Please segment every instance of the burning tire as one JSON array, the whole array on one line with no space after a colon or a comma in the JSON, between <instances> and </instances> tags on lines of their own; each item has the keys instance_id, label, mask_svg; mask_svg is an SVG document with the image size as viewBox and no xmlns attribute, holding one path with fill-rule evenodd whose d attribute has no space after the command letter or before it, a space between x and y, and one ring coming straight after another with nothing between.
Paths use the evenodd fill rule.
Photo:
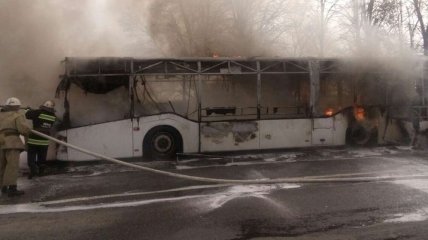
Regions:
<instances>
[{"instance_id":1,"label":"burning tire","mask_svg":"<svg viewBox=\"0 0 428 240\"><path fill-rule=\"evenodd\" d=\"M363 146L367 146L376 145L378 142L378 121L382 115L380 109L376 107L364 107L358 106L352 108L350 112L348 112L348 118L349 126L346 131L346 144L351 145Z\"/></svg>"},{"instance_id":2,"label":"burning tire","mask_svg":"<svg viewBox=\"0 0 428 240\"><path fill-rule=\"evenodd\" d=\"M156 160L163 159L171 159L175 158L177 153L182 151L182 138L180 133L174 128L170 126L159 126L150 130L146 135L143 141L143 158Z\"/></svg>"}]
</instances>

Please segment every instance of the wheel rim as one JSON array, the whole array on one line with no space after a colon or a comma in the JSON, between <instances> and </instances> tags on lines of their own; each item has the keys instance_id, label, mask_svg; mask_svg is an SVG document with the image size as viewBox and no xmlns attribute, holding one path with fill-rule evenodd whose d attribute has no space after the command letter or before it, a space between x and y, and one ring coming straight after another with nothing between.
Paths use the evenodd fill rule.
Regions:
<instances>
[{"instance_id":1,"label":"wheel rim","mask_svg":"<svg viewBox=\"0 0 428 240\"><path fill-rule=\"evenodd\" d=\"M157 152L162 153L167 153L173 149L174 143L173 137L168 133L163 132L154 136L153 141L153 147Z\"/></svg>"}]
</instances>

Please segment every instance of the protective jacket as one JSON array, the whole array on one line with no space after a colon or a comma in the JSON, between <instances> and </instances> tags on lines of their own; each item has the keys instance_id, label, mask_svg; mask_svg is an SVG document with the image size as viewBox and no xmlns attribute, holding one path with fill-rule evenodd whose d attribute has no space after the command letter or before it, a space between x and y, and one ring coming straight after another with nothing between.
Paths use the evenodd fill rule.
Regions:
<instances>
[{"instance_id":1,"label":"protective jacket","mask_svg":"<svg viewBox=\"0 0 428 240\"><path fill-rule=\"evenodd\" d=\"M50 135L51 130L53 127L56 120L56 117L53 111L47 109L43 107L39 108L41 109L27 111L26 115L27 119L29 119L33 121L33 126L34 130L41 132L45 134ZM49 144L49 140L47 139L31 133L28 140L28 144L31 145L44 146L48 146Z\"/></svg>"},{"instance_id":2,"label":"protective jacket","mask_svg":"<svg viewBox=\"0 0 428 240\"><path fill-rule=\"evenodd\" d=\"M25 147L19 135L24 135L24 137L28 137L31 131L31 128L26 119L24 115L16 111L4 111L0 113L0 148L5 150L10 149L24 150Z\"/></svg>"}]
</instances>

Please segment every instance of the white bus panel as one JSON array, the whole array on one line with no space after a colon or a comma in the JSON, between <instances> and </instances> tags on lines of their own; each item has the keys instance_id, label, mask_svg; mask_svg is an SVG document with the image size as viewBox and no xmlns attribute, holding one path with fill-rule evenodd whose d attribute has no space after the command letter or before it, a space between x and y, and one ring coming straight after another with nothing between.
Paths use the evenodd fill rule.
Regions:
<instances>
[{"instance_id":1,"label":"white bus panel","mask_svg":"<svg viewBox=\"0 0 428 240\"><path fill-rule=\"evenodd\" d=\"M311 146L311 119L282 119L280 120L261 120L260 123L261 132L260 147L262 149L288 148L297 147L306 147Z\"/></svg>"},{"instance_id":2,"label":"white bus panel","mask_svg":"<svg viewBox=\"0 0 428 240\"><path fill-rule=\"evenodd\" d=\"M82 147L91 151L95 152L115 158L132 157L132 121L129 119L125 120L117 121L70 129L66 130L67 143ZM93 157L70 148L69 147L65 153L60 147L58 156L59 160L82 161L95 159ZM64 135L64 131L58 134Z\"/></svg>"},{"instance_id":3,"label":"white bus panel","mask_svg":"<svg viewBox=\"0 0 428 240\"><path fill-rule=\"evenodd\" d=\"M242 150L259 149L259 121L231 121L229 122L217 122L201 123L201 152L226 151L233 151Z\"/></svg>"}]
</instances>

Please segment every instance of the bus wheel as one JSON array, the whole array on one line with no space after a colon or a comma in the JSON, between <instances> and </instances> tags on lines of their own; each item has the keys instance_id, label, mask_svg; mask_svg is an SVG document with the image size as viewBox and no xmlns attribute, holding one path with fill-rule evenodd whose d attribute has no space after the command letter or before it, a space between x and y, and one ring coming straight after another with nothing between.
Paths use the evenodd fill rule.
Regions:
<instances>
[{"instance_id":1,"label":"bus wheel","mask_svg":"<svg viewBox=\"0 0 428 240\"><path fill-rule=\"evenodd\" d=\"M153 160L162 159L173 159L178 152L182 152L182 138L179 132L175 128L168 126L160 126L152 129L147 133L144 139L143 144L143 157L146 159L155 159Z\"/></svg>"},{"instance_id":2,"label":"bus wheel","mask_svg":"<svg viewBox=\"0 0 428 240\"><path fill-rule=\"evenodd\" d=\"M365 128L361 125L360 124L356 124L352 127L347 129L346 138L346 140L347 144L361 146L375 145L377 142L377 138L378 130L376 127L370 130Z\"/></svg>"}]
</instances>

